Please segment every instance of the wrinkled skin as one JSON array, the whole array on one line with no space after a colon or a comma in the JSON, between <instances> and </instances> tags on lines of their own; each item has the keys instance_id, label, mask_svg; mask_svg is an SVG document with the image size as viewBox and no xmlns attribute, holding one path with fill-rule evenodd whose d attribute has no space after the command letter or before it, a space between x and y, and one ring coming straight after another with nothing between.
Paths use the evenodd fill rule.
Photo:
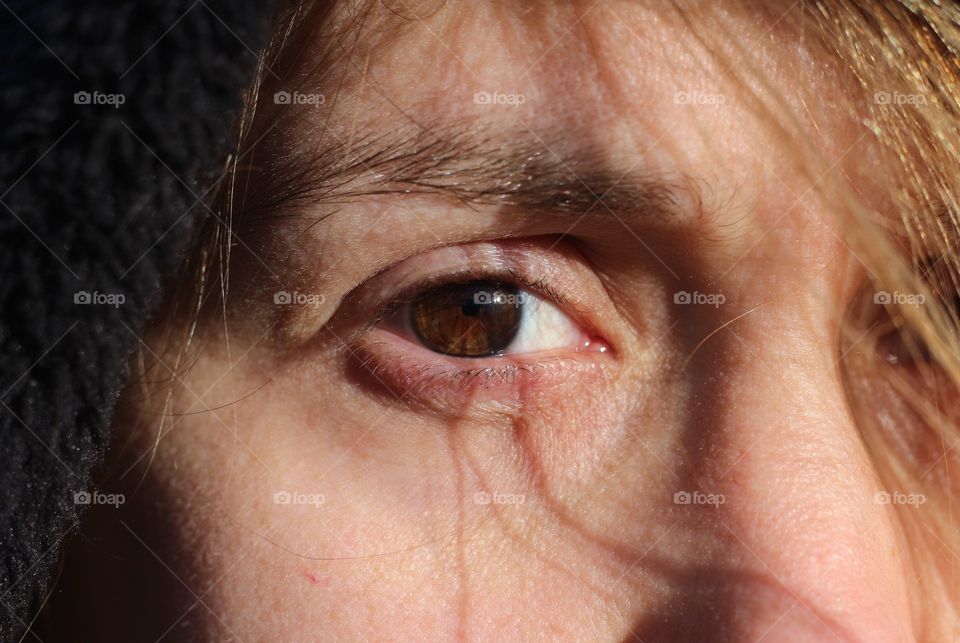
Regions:
<instances>
[{"instance_id":1,"label":"wrinkled skin","mask_svg":"<svg viewBox=\"0 0 960 643\"><path fill-rule=\"evenodd\" d=\"M584 217L480 204L473 207L431 194L359 196L313 227L324 206L303 204L298 216L247 229L235 252L227 313L199 327L200 347L170 400L174 423L158 441L155 427L164 396L143 399L139 385L126 393L117 418L117 460L101 489L128 495L122 508L95 508L78 553L69 557L62 590L71 599L52 605L84 640L273 640L866 641L878 643L914 640L908 593L915 581L891 507L875 502L880 483L850 412L837 366L841 316L863 285L864 269L841 239L833 214L756 107L783 91L782 116L800 118L798 139L816 143L829 179L849 180L864 193L884 177L858 170L873 154L856 115L830 106L851 89L827 57L804 48L777 8L718 4L691 14L718 35L719 52L698 41L694 28L663 3L615 1L598 3L458 3L392 30L364 32L349 66L305 89L325 93L325 105L269 107L297 111L281 145L305 145L326 125L339 141L420 123L476 123L476 131L538 141L551 153L600 160L617 177L656 176L672 182L678 195L668 214L600 207ZM568 344L471 363L431 353L383 325L366 328L375 304L426 273L473 261L484 253L507 253L570 300L556 305L603 351L574 351ZM278 290L324 295L317 305L274 305ZM722 295L721 303L674 303L679 292ZM452 370L516 365L505 375L451 375ZM523 95L512 103L477 104L475 92ZM729 70L760 72L769 84L747 81L752 97ZM145 341L156 348L163 328L155 328ZM680 492L700 493L686 505Z\"/></svg>"}]
</instances>

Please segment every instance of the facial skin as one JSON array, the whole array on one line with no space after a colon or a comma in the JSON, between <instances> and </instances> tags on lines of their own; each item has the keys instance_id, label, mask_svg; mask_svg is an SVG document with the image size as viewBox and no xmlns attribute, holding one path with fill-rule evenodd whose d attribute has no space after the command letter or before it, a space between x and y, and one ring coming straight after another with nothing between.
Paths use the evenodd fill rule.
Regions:
<instances>
[{"instance_id":1,"label":"facial skin","mask_svg":"<svg viewBox=\"0 0 960 643\"><path fill-rule=\"evenodd\" d=\"M914 641L908 594L915 582L891 508L874 502L881 485L849 412L839 374L839 323L863 282L863 268L841 240L833 214L756 108L782 91L784 115L797 115L825 160L826 180L848 180L869 194L869 179L857 170L872 153L856 115L831 108L828 98L850 91L826 57L802 48L778 9L719 3L691 14L714 30L735 70L761 70L772 84L739 83L674 9L658 2L608 1L600 4L455 2L421 20L377 19L360 37L350 64L299 91L324 93L324 105L263 105L287 121L263 139L271 152L315 145L346 148L381 136L396 143L456 135L476 145L448 160L454 185L467 168L502 168L493 157L516 148L550 164L592 208L534 207L516 195L464 203L439 193L383 193L303 206L243 228L235 252L227 314L200 326L200 348L169 403L175 422L158 441L154 426L161 403L144 410L137 386L127 393L117 423L119 462L103 490L128 494L122 509L94 509L82 554L70 557L64 587L87 587L94 577L119 598L108 606L87 590L59 608L73 629L99 640L240 640ZM533 295L556 306L570 323L530 352L491 358L454 358L433 353L387 321L368 327L380 306L421 279L464 271L511 270L548 289ZM351 188L376 188L375 168L360 166ZM274 304L278 291L316 296L304 304ZM515 96L492 105L474 101L477 91ZM145 342L156 348L160 327Z\"/></svg>"}]
</instances>

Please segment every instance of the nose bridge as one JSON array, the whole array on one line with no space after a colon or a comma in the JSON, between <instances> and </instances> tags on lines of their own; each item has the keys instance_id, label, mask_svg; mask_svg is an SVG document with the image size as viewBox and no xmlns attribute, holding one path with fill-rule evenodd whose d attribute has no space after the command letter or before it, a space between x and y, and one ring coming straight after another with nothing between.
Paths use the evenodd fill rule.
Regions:
<instances>
[{"instance_id":1,"label":"nose bridge","mask_svg":"<svg viewBox=\"0 0 960 643\"><path fill-rule=\"evenodd\" d=\"M688 367L709 370L722 363L723 377L705 396L685 443L689 466L686 495L674 501L691 504L688 516L718 544L712 566L721 571L711 577L715 587L706 594L724 594L723 605L740 605L728 625L744 640L768 630L771 640L831 640L910 641L908 604L897 559L898 543L885 507L875 504L876 479L846 405L843 390L831 354L817 348L822 340L798 324L785 334L783 324L757 318L733 327Z\"/></svg>"}]
</instances>

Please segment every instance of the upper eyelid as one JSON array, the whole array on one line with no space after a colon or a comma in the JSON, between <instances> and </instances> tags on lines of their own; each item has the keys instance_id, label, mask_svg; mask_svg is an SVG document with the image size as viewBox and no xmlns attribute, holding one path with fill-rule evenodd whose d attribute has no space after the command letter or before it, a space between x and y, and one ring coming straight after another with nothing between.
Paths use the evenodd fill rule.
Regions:
<instances>
[{"instance_id":1,"label":"upper eyelid","mask_svg":"<svg viewBox=\"0 0 960 643\"><path fill-rule=\"evenodd\" d=\"M515 269L509 268L499 270L475 269L468 269L464 271L445 275L439 274L413 285L401 292L402 296L409 298L408 302L413 300L415 296L430 289L447 284L495 279L499 281L505 282L547 295L559 304L563 305L569 303L569 297L555 290L542 278L533 279ZM398 296L396 300L402 298Z\"/></svg>"}]
</instances>

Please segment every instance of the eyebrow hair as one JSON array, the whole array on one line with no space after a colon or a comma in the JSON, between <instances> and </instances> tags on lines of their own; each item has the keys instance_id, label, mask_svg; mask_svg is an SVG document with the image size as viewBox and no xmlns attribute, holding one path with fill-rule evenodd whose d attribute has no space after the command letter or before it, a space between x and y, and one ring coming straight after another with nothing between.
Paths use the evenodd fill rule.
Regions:
<instances>
[{"instance_id":1,"label":"eyebrow hair","mask_svg":"<svg viewBox=\"0 0 960 643\"><path fill-rule=\"evenodd\" d=\"M287 154L272 154L271 162L255 167L257 190L245 195L242 212L255 217L301 216L305 209L321 203L332 207L379 195L427 194L453 200L466 206L495 205L553 214L625 214L640 213L657 218L676 214L681 202L692 202L697 209L702 202L693 182L684 177L674 180L634 171L615 170L606 154L595 145L576 144L575 137L555 132L545 138L528 130L522 132L463 125L445 127L417 128L413 131L369 134L349 142L327 135L326 140L312 148L286 143Z\"/></svg>"}]
</instances>

